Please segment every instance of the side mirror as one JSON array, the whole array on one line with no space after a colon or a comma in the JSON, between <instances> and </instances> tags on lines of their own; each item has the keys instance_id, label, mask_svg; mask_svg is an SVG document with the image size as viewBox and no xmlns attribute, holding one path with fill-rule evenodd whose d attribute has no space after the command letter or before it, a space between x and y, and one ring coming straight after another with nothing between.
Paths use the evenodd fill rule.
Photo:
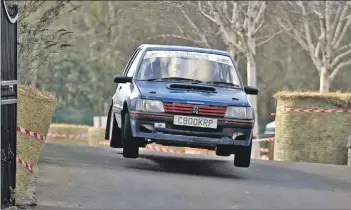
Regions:
<instances>
[{"instance_id":1,"label":"side mirror","mask_svg":"<svg viewBox=\"0 0 351 210\"><path fill-rule=\"evenodd\" d=\"M132 77L128 77L124 75L116 75L114 79L114 82L117 83L125 83L132 82Z\"/></svg>"},{"instance_id":2,"label":"side mirror","mask_svg":"<svg viewBox=\"0 0 351 210\"><path fill-rule=\"evenodd\" d=\"M253 95L258 95L259 90L258 89L258 88L251 86L245 86L244 89L246 93L246 94Z\"/></svg>"}]
</instances>

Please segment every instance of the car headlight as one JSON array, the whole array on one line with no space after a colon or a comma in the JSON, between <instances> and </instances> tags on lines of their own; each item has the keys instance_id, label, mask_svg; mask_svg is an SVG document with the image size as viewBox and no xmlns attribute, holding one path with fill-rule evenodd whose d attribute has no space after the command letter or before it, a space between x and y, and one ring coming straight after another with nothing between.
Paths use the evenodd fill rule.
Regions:
<instances>
[{"instance_id":1,"label":"car headlight","mask_svg":"<svg viewBox=\"0 0 351 210\"><path fill-rule=\"evenodd\" d=\"M136 109L137 111L141 111L156 112L164 112L164 109L163 102L158 100L151 100L143 99L139 99L137 100Z\"/></svg>"},{"instance_id":2,"label":"car headlight","mask_svg":"<svg viewBox=\"0 0 351 210\"><path fill-rule=\"evenodd\" d=\"M225 117L231 118L244 119L253 119L253 109L250 107L227 107L227 108L226 112Z\"/></svg>"}]
</instances>

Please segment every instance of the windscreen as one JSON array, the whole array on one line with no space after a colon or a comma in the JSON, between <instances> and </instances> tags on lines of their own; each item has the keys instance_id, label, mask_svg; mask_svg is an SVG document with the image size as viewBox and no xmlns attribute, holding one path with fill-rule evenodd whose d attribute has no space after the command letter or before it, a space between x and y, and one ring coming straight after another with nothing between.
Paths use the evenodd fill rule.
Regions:
<instances>
[{"instance_id":1,"label":"windscreen","mask_svg":"<svg viewBox=\"0 0 351 210\"><path fill-rule=\"evenodd\" d=\"M238 75L234 68L232 61L228 56L213 54L192 52L180 51L148 51L143 58L143 60L137 75L137 80L147 80L158 79L168 77L178 77L203 81L204 82L226 82L241 86Z\"/></svg>"}]
</instances>

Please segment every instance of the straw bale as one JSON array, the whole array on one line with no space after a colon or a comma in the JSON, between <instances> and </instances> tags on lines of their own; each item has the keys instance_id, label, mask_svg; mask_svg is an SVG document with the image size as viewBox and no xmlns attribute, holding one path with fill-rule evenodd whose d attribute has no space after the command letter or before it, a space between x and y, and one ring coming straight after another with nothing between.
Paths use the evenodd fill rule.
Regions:
<instances>
[{"instance_id":1,"label":"straw bale","mask_svg":"<svg viewBox=\"0 0 351 210\"><path fill-rule=\"evenodd\" d=\"M91 126L86 125L82 125L66 124L51 124L50 127L49 132L51 132L63 134L88 134L88 130Z\"/></svg>"},{"instance_id":2,"label":"straw bale","mask_svg":"<svg viewBox=\"0 0 351 210\"><path fill-rule=\"evenodd\" d=\"M41 135L46 136L51 122L55 104L56 101L54 96L49 93L26 86L19 85L18 94L18 104L17 115L18 113L17 123L18 127L29 129L30 131L37 132ZM40 158L40 153L44 145L41 141L22 133L17 133L17 151L23 160L35 166ZM19 165L17 168L16 183L17 187L16 188L15 198L20 201L24 196L33 174L27 169Z\"/></svg>"},{"instance_id":3,"label":"straw bale","mask_svg":"<svg viewBox=\"0 0 351 210\"><path fill-rule=\"evenodd\" d=\"M351 113L313 113L287 112L286 108L317 108L340 109L351 107L351 93L343 93L339 92L333 93L296 92L279 92L274 96L277 100L275 143L274 150L274 159L282 161L311 162L320 163L345 165L347 162L347 150L346 146L348 137L351 133Z\"/></svg>"},{"instance_id":4,"label":"straw bale","mask_svg":"<svg viewBox=\"0 0 351 210\"><path fill-rule=\"evenodd\" d=\"M92 126L84 125L64 124L54 124L54 123L50 125L49 133L50 132L62 134L75 134L73 135L82 134L88 135L88 129ZM84 139L67 138L57 137L47 137L47 142L52 143L66 144L81 145L88 145L88 138Z\"/></svg>"},{"instance_id":5,"label":"straw bale","mask_svg":"<svg viewBox=\"0 0 351 210\"><path fill-rule=\"evenodd\" d=\"M18 180L16 184L15 196L16 198L16 205L28 205L36 203L35 192L35 183L38 176L38 168L37 166L33 168L32 172L21 165L16 168L16 176L18 176Z\"/></svg>"},{"instance_id":6,"label":"straw bale","mask_svg":"<svg viewBox=\"0 0 351 210\"><path fill-rule=\"evenodd\" d=\"M266 143L269 143L267 144L268 152L269 160L274 160L274 143L275 142L271 141Z\"/></svg>"},{"instance_id":7,"label":"straw bale","mask_svg":"<svg viewBox=\"0 0 351 210\"><path fill-rule=\"evenodd\" d=\"M105 139L105 130L104 128L96 127L91 127L90 129L89 127L88 134L89 138L88 142L89 140L89 145L92 146L96 146L98 141L104 141Z\"/></svg>"},{"instance_id":8,"label":"straw bale","mask_svg":"<svg viewBox=\"0 0 351 210\"><path fill-rule=\"evenodd\" d=\"M24 198L29 184L32 176L33 176L32 172L21 165L18 165L16 169L16 186L15 195L16 203L21 203Z\"/></svg>"}]
</instances>

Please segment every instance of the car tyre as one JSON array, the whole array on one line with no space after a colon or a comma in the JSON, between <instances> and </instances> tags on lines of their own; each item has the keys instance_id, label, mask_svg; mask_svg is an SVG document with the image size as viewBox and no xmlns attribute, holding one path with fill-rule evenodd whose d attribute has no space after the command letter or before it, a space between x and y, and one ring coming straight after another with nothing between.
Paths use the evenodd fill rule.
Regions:
<instances>
[{"instance_id":1,"label":"car tyre","mask_svg":"<svg viewBox=\"0 0 351 210\"><path fill-rule=\"evenodd\" d=\"M134 158L134 159L139 157L139 143L138 139L133 137L131 127L130 117L129 113L126 113L124 117L124 120L122 124L122 133L123 153L123 157L128 158Z\"/></svg>"},{"instance_id":2,"label":"car tyre","mask_svg":"<svg viewBox=\"0 0 351 210\"><path fill-rule=\"evenodd\" d=\"M110 143L110 147L113 148L122 148L121 135L121 130L118 126L117 121L116 121L114 113L111 110L110 119L109 137Z\"/></svg>"},{"instance_id":3,"label":"car tyre","mask_svg":"<svg viewBox=\"0 0 351 210\"><path fill-rule=\"evenodd\" d=\"M234 158L234 166L239 167L248 168L250 165L251 159L252 141L252 139L249 146L238 146L236 149L235 155Z\"/></svg>"},{"instance_id":4,"label":"car tyre","mask_svg":"<svg viewBox=\"0 0 351 210\"><path fill-rule=\"evenodd\" d=\"M216 147L216 155L219 156L230 156L232 153L232 148L229 146L220 146Z\"/></svg>"}]
</instances>

